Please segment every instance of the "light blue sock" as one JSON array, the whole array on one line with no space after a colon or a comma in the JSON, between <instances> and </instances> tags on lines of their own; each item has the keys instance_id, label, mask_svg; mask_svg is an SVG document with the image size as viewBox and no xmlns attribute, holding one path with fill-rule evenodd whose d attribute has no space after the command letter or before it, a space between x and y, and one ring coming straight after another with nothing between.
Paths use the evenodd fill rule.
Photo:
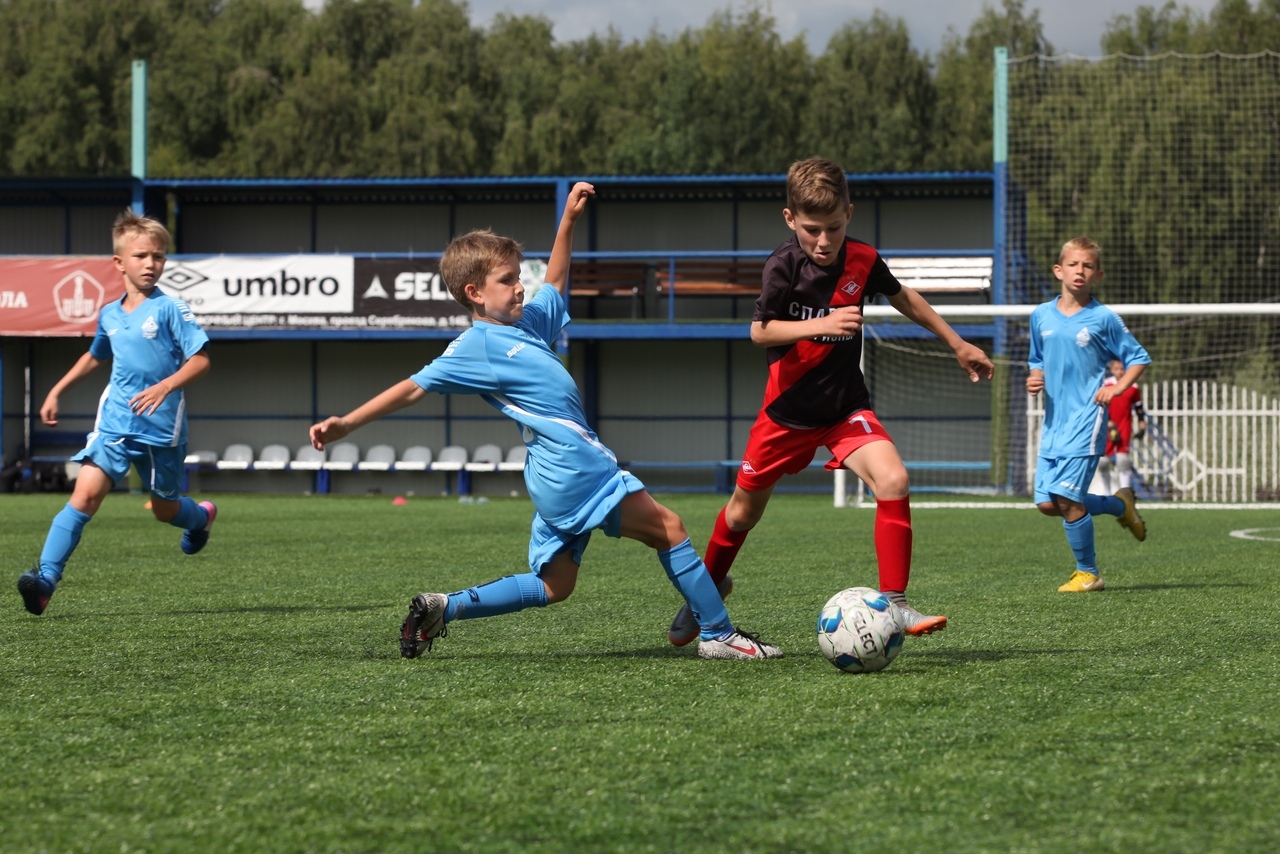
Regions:
<instances>
[{"instance_id":1,"label":"light blue sock","mask_svg":"<svg viewBox=\"0 0 1280 854\"><path fill-rule=\"evenodd\" d=\"M1066 533L1067 540L1076 558L1077 569L1095 575L1099 574L1096 562L1093 516L1087 514L1080 519L1071 523L1063 521L1063 527Z\"/></svg>"},{"instance_id":2,"label":"light blue sock","mask_svg":"<svg viewBox=\"0 0 1280 854\"><path fill-rule=\"evenodd\" d=\"M548 604L545 586L537 576L531 573L503 577L479 586L448 594L449 601L444 614L445 621L481 618L516 612L531 607L542 607Z\"/></svg>"},{"instance_id":3,"label":"light blue sock","mask_svg":"<svg viewBox=\"0 0 1280 854\"><path fill-rule=\"evenodd\" d=\"M179 499L179 509L177 514L168 524L186 530L202 530L208 522L208 512L191 498L185 496Z\"/></svg>"},{"instance_id":4,"label":"light blue sock","mask_svg":"<svg viewBox=\"0 0 1280 854\"><path fill-rule=\"evenodd\" d=\"M52 577L55 583L61 579L66 563L77 546L84 528L92 517L67 504L55 517L51 524L40 558L40 568L42 573Z\"/></svg>"},{"instance_id":5,"label":"light blue sock","mask_svg":"<svg viewBox=\"0 0 1280 854\"><path fill-rule=\"evenodd\" d=\"M1091 494L1087 494L1084 499L1083 504L1087 512L1091 515L1107 515L1119 517L1124 514L1124 502L1114 496L1106 496Z\"/></svg>"},{"instance_id":6,"label":"light blue sock","mask_svg":"<svg viewBox=\"0 0 1280 854\"><path fill-rule=\"evenodd\" d=\"M719 636L733 629L724 603L715 584L691 544L690 540L686 540L666 551L659 552L658 556L669 578L688 603L701 629L702 639L709 639Z\"/></svg>"}]
</instances>

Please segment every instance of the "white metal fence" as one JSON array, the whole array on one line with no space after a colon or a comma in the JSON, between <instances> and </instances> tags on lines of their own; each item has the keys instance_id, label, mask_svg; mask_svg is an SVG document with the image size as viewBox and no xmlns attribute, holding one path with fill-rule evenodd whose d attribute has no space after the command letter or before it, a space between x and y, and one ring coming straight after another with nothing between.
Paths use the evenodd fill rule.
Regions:
<instances>
[{"instance_id":1,"label":"white metal fence","mask_svg":"<svg viewBox=\"0 0 1280 854\"><path fill-rule=\"evenodd\" d=\"M1148 417L1148 436L1132 443L1133 464L1140 481L1137 488L1147 491L1147 497L1166 500L1229 503L1280 500L1280 400L1230 385L1204 381L1167 381L1154 384L1139 383ZM1033 486L1043 409L1042 399L1027 397L1027 487Z\"/></svg>"}]
</instances>

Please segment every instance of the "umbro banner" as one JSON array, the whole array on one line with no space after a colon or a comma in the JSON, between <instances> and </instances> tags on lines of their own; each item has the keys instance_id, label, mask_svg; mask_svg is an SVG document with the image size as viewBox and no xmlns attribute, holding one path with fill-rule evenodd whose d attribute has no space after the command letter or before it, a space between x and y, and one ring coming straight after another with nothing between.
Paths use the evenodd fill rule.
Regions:
<instances>
[{"instance_id":1,"label":"umbro banner","mask_svg":"<svg viewBox=\"0 0 1280 854\"><path fill-rule=\"evenodd\" d=\"M170 257L159 285L164 292L186 302L206 329L304 329L327 330L466 329L471 319L443 288L435 259L367 259L344 255L297 255L273 256ZM0 258L0 336L78 336L94 334L98 310L106 300L122 297L123 283L110 258L57 256Z\"/></svg>"}]
</instances>

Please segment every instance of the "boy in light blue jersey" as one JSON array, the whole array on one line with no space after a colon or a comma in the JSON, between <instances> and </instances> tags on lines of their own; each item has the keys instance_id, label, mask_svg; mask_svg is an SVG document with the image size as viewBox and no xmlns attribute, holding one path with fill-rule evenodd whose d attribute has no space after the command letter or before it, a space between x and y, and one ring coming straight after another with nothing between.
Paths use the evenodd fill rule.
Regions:
<instances>
[{"instance_id":1,"label":"boy in light blue jersey","mask_svg":"<svg viewBox=\"0 0 1280 854\"><path fill-rule=\"evenodd\" d=\"M82 464L70 500L52 522L40 558L40 565L20 575L17 586L28 612L39 615L45 610L84 529L112 488L135 466L150 494L154 518L185 530L180 545L183 552L194 555L204 547L217 511L212 502L197 503L180 495L187 438L186 406L183 388L209 371L208 338L186 305L155 288L165 265L169 235L163 224L127 211L118 217L113 228L113 260L125 283L125 296L100 310L96 333L88 351L52 388L39 411L44 424L56 427L61 394L110 359L112 364L109 382L101 397L93 431L87 436L86 447L71 458Z\"/></svg>"},{"instance_id":2,"label":"boy in light blue jersey","mask_svg":"<svg viewBox=\"0 0 1280 854\"><path fill-rule=\"evenodd\" d=\"M1031 316L1028 392L1033 395L1045 391L1044 415L1034 490L1038 509L1047 516L1062 517L1066 537L1076 559L1076 568L1070 580L1057 589L1062 592L1093 592L1105 588L1096 562L1093 516L1100 513L1113 516L1140 541L1146 539L1145 524L1137 512L1133 489L1123 488L1113 496L1089 495L1088 489L1107 438L1108 404L1112 398L1135 383L1151 360L1120 317L1093 298L1090 290L1103 276L1100 246L1089 238L1077 237L1065 243L1053 271L1062 284L1061 296L1036 307ZM1109 361L1116 359L1124 365L1124 372L1113 385L1103 385Z\"/></svg>"},{"instance_id":3,"label":"boy in light blue jersey","mask_svg":"<svg viewBox=\"0 0 1280 854\"><path fill-rule=\"evenodd\" d=\"M312 443L319 450L365 424L417 402L428 393L476 394L519 424L528 452L524 478L534 507L527 571L450 594L424 593L414 597L401 628L400 647L404 658L414 658L429 650L450 622L505 614L562 601L574 590L582 557L594 528L609 536L635 539L654 549L668 577L689 603L701 630L699 657L748 660L782 657L781 650L733 627L720 595L691 544L682 520L672 511L655 501L636 477L620 469L615 456L588 427L578 389L552 345L569 320L564 292L568 278L574 226L595 188L582 181L571 189L546 270L546 284L527 305L520 279L521 248L514 240L475 230L452 241L440 260L441 276L454 298L472 314L473 326L452 342L437 360L342 417L331 417L309 429Z\"/></svg>"}]
</instances>

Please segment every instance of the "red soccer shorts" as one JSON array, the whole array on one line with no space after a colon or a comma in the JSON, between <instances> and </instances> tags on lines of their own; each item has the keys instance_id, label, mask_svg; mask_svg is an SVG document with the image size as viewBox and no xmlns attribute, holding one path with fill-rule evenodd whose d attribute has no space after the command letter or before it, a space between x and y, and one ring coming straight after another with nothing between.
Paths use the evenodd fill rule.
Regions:
<instances>
[{"instance_id":1,"label":"red soccer shorts","mask_svg":"<svg viewBox=\"0 0 1280 854\"><path fill-rule=\"evenodd\" d=\"M825 446L833 456L825 465L825 470L834 471L857 449L872 442L893 440L870 409L858 411L843 421L827 428L803 429L790 428L779 425L761 411L750 432L748 443L737 479L737 485L746 491L758 491L772 487L783 476L801 472L813 461L818 448Z\"/></svg>"}]
</instances>

